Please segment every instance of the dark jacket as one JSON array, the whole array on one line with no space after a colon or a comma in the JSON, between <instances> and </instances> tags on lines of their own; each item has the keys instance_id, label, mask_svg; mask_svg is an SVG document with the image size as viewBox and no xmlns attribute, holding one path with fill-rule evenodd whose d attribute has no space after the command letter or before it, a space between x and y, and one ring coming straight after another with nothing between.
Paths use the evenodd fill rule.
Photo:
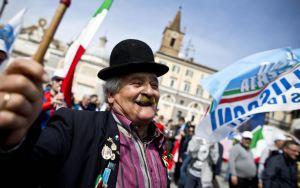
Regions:
<instances>
[{"instance_id":1,"label":"dark jacket","mask_svg":"<svg viewBox=\"0 0 300 188\"><path fill-rule=\"evenodd\" d=\"M296 161L293 160L287 157L283 154L278 154L268 159L263 176L263 180L264 188L296 188L297 186L296 181L297 183L297 170Z\"/></svg>"},{"instance_id":2,"label":"dark jacket","mask_svg":"<svg viewBox=\"0 0 300 188\"><path fill-rule=\"evenodd\" d=\"M80 111L65 109L59 109L50 120L49 125L46 129L40 130L39 123L36 123L27 135L26 139L18 149L12 152L0 154L0 187L37 187L37 185L43 185L40 187L63 188L91 188L95 186L95 181L98 175L107 167L109 160L103 159L101 152L104 144L109 144L107 140L109 137L114 139L117 146L117 151L119 151L118 129L117 125L110 112L102 112ZM108 183L108 187L115 187L117 179L119 156L118 154L113 162L116 166L111 172Z\"/></svg>"}]
</instances>

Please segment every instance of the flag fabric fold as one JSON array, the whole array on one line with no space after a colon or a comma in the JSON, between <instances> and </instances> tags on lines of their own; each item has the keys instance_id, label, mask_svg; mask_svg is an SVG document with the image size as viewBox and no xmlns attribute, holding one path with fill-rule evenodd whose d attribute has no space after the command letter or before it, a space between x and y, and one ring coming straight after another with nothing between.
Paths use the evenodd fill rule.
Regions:
<instances>
[{"instance_id":1,"label":"flag fabric fold","mask_svg":"<svg viewBox=\"0 0 300 188\"><path fill-rule=\"evenodd\" d=\"M102 4L97 10L90 21L89 21L87 25L80 34L79 36L72 44L69 48L66 54L65 58L64 67L63 69L66 74L66 76L62 84L62 92L64 93L64 97L68 107L72 107L72 88L74 75L76 68L76 67L82 56L85 52L88 46L91 42L98 29L102 23L108 12L112 4L113 0L105 0Z\"/></svg>"},{"instance_id":2,"label":"flag fabric fold","mask_svg":"<svg viewBox=\"0 0 300 188\"><path fill-rule=\"evenodd\" d=\"M11 48L15 39L19 33L21 29L24 17L26 10L24 7L22 10L18 12L15 16L8 21L8 23L1 25L0 32L0 50L6 53L11 53L9 52L13 49Z\"/></svg>"},{"instance_id":3,"label":"flag fabric fold","mask_svg":"<svg viewBox=\"0 0 300 188\"><path fill-rule=\"evenodd\" d=\"M213 97L213 102L209 112L205 118L201 121L196 130L197 135L211 141L219 141L238 129L238 127L252 118L254 114L265 112L292 110L299 109L300 97L300 60L290 48L282 48L259 53L246 57L223 70L205 79L201 83L204 89L208 91Z\"/></svg>"}]
</instances>

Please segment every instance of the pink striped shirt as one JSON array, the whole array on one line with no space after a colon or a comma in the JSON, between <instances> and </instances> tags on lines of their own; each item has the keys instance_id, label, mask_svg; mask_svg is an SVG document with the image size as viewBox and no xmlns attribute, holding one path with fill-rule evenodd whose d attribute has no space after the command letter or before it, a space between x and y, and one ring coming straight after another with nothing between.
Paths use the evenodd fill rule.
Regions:
<instances>
[{"instance_id":1,"label":"pink striped shirt","mask_svg":"<svg viewBox=\"0 0 300 188\"><path fill-rule=\"evenodd\" d=\"M167 187L167 173L160 156L157 147L162 147L164 137L154 123L151 123L149 129L149 133L145 141L141 141L134 130L131 125L130 127L131 121L125 117L117 113L113 113L118 125L118 127L120 134L120 158L118 174L117 183L117 188L151 188L163 188Z\"/></svg>"}]
</instances>

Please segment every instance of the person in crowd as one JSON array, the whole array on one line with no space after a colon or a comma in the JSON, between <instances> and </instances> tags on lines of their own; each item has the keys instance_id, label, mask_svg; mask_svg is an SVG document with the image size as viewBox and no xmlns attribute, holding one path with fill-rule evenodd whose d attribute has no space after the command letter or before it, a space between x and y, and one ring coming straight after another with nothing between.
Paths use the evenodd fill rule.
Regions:
<instances>
[{"instance_id":1,"label":"person in crowd","mask_svg":"<svg viewBox=\"0 0 300 188\"><path fill-rule=\"evenodd\" d=\"M186 179L186 174L188 163L188 162L183 163L185 162L183 161L190 161L185 159L188 158L187 147L188 149L188 144L193 136L194 136L195 131L195 127L193 126L189 126L188 130L188 134L183 137L180 144L179 153L179 162L183 164L181 165L180 170L180 177L178 187L184 187Z\"/></svg>"},{"instance_id":2,"label":"person in crowd","mask_svg":"<svg viewBox=\"0 0 300 188\"><path fill-rule=\"evenodd\" d=\"M98 74L99 78L106 81L104 87L106 101L110 107L110 111L99 112L83 111L61 108L51 117L46 128L40 131L37 117L41 110L42 83L47 80L41 65L29 59L18 59L9 66L4 74L0 74L0 126L1 142L0 163L1 187L53 187L57 188L68 187L73 188L78 187L82 188L101 187L168 187L167 171L165 166L164 137L156 127L153 119L155 115L160 95L158 77L168 72L169 68L165 65L155 62L153 52L147 44L139 40L127 39L119 43L113 48L110 58L110 66L101 70Z\"/></svg>"},{"instance_id":3,"label":"person in crowd","mask_svg":"<svg viewBox=\"0 0 300 188\"><path fill-rule=\"evenodd\" d=\"M265 166L266 161L270 158L274 156L283 152L282 149L286 140L286 139L285 135L279 133L275 135L274 140L274 145L270 147L266 147L262 152L262 154L260 157L258 171L258 175L259 183L258 187L261 188L263 187L263 174Z\"/></svg>"},{"instance_id":4,"label":"person in crowd","mask_svg":"<svg viewBox=\"0 0 300 188\"><path fill-rule=\"evenodd\" d=\"M216 164L212 164L213 178L213 188L219 188L220 186L218 182L216 177L221 175L222 170L223 156L224 149L223 145L219 142L218 142L216 147L218 147L219 156L217 161Z\"/></svg>"},{"instance_id":5,"label":"person in crowd","mask_svg":"<svg viewBox=\"0 0 300 188\"><path fill-rule=\"evenodd\" d=\"M212 168L212 164L216 164L217 161L219 157L218 148L216 144L213 144L207 143L207 141L203 139L193 136L188 145L188 147L187 151L191 158L187 169L187 175L185 184L184 188L193 188L212 187L212 181L213 175Z\"/></svg>"},{"instance_id":6,"label":"person in crowd","mask_svg":"<svg viewBox=\"0 0 300 188\"><path fill-rule=\"evenodd\" d=\"M94 111L100 111L100 102L98 98L98 95L94 94L90 96L90 101L88 105L87 110Z\"/></svg>"},{"instance_id":7,"label":"person in crowd","mask_svg":"<svg viewBox=\"0 0 300 188\"><path fill-rule=\"evenodd\" d=\"M180 144L182 140L187 133L188 126L185 122L185 118L183 117L179 117L177 126L175 133L175 138L174 145L172 149L173 150L172 153L177 153L177 151L179 155L180 150ZM182 160L179 160L180 158L178 154L178 158L176 159L175 160L176 164L175 162L174 180L177 185L180 177L180 169L182 164ZM176 152L175 151L176 149Z\"/></svg>"},{"instance_id":8,"label":"person in crowd","mask_svg":"<svg viewBox=\"0 0 300 188\"><path fill-rule=\"evenodd\" d=\"M89 110L90 100L90 96L86 94L82 97L82 99L79 103L78 111L79 110Z\"/></svg>"},{"instance_id":9,"label":"person in crowd","mask_svg":"<svg viewBox=\"0 0 300 188\"><path fill-rule=\"evenodd\" d=\"M43 93L43 99L42 110L41 119L42 119L41 123L41 127L45 129L47 122L57 109L61 107L66 107L66 104L64 100L64 96L61 90L62 81L63 81L65 74L64 74L62 69L57 69L54 73L52 78L51 79L50 84L47 85Z\"/></svg>"},{"instance_id":10,"label":"person in crowd","mask_svg":"<svg viewBox=\"0 0 300 188\"><path fill-rule=\"evenodd\" d=\"M166 124L166 128L169 130L171 130L171 129L173 126L173 119L169 119Z\"/></svg>"},{"instance_id":11,"label":"person in crowd","mask_svg":"<svg viewBox=\"0 0 300 188\"><path fill-rule=\"evenodd\" d=\"M207 143L209 148L209 154L203 164L202 169L201 183L203 188L213 188L213 179L214 171L213 166L216 165L220 157L218 143Z\"/></svg>"},{"instance_id":12,"label":"person in crowd","mask_svg":"<svg viewBox=\"0 0 300 188\"><path fill-rule=\"evenodd\" d=\"M177 127L176 131L176 135L178 135L182 133L183 131L187 130L187 126L188 127L186 123L185 122L185 118L183 117L179 117L177 126L175 127Z\"/></svg>"},{"instance_id":13,"label":"person in crowd","mask_svg":"<svg viewBox=\"0 0 300 188\"><path fill-rule=\"evenodd\" d=\"M162 115L160 115L156 114L155 121L158 123L160 123L164 125L165 124L164 120L164 116Z\"/></svg>"},{"instance_id":14,"label":"person in crowd","mask_svg":"<svg viewBox=\"0 0 300 188\"><path fill-rule=\"evenodd\" d=\"M165 129L164 121L164 117L165 116L161 115L156 118L155 119L157 128L163 133L166 134Z\"/></svg>"},{"instance_id":15,"label":"person in crowd","mask_svg":"<svg viewBox=\"0 0 300 188\"><path fill-rule=\"evenodd\" d=\"M231 188L250 188L257 187L258 183L257 184L256 172L257 170L253 155L250 149L250 147L251 141L253 136L251 132L247 131L246 131L241 134L242 138L240 143L235 144L230 151L229 159L230 179L230 180L229 184Z\"/></svg>"},{"instance_id":16,"label":"person in crowd","mask_svg":"<svg viewBox=\"0 0 300 188\"><path fill-rule=\"evenodd\" d=\"M266 161L263 179L263 187L266 188L296 188L297 186L297 166L296 161L299 154L299 146L296 142L292 141L286 141L283 147L283 153L278 154L272 157L268 160Z\"/></svg>"},{"instance_id":17,"label":"person in crowd","mask_svg":"<svg viewBox=\"0 0 300 188\"><path fill-rule=\"evenodd\" d=\"M168 152L171 152L173 145L173 144L175 140L175 131L174 127L175 127L173 123L173 119L169 119L165 126L165 134L167 139L166 144L166 148Z\"/></svg>"}]
</instances>

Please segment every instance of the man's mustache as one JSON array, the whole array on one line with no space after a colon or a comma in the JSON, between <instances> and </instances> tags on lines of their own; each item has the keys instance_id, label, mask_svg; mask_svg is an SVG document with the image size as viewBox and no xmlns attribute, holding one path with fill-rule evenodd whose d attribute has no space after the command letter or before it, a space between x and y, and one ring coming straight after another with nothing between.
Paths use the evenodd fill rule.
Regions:
<instances>
[{"instance_id":1,"label":"man's mustache","mask_svg":"<svg viewBox=\"0 0 300 188\"><path fill-rule=\"evenodd\" d=\"M156 99L154 98L156 97L151 96L153 97L147 97L149 96L142 95L138 100L137 102L143 104L147 104L156 105L157 103Z\"/></svg>"}]
</instances>

